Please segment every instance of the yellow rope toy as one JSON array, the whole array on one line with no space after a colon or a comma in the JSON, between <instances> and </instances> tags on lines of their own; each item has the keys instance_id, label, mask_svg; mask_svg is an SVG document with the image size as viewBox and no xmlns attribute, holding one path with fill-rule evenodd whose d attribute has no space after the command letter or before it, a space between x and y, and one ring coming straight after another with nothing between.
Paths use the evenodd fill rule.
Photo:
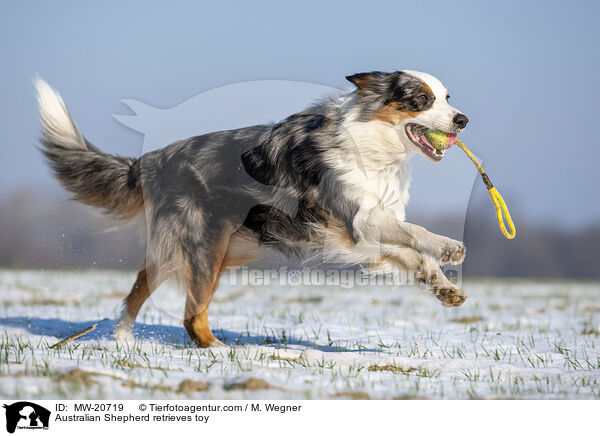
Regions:
<instances>
[{"instance_id":1,"label":"yellow rope toy","mask_svg":"<svg viewBox=\"0 0 600 436\"><path fill-rule=\"evenodd\" d=\"M474 164L481 175L481 176L496 209L497 218L500 229L505 237L508 239L513 239L516 235L516 230L507 206L499 192L493 185L491 181L483 169L481 165L466 146L459 140L455 138L454 143L460 147L464 151ZM510 233L506 228L503 217L505 218L510 229Z\"/></svg>"},{"instance_id":2,"label":"yellow rope toy","mask_svg":"<svg viewBox=\"0 0 600 436\"><path fill-rule=\"evenodd\" d=\"M433 147L438 150L445 150L450 147L453 143L458 145L467 155L475 165L481 176L496 209L498 224L504 236L508 239L513 239L516 235L515 227L505 202L500 194L494 186L480 164L470 151L461 141L457 139L455 134L451 134L433 129L426 129L424 133L426 138ZM504 221L504 217L508 223L511 232L507 231Z\"/></svg>"}]
</instances>

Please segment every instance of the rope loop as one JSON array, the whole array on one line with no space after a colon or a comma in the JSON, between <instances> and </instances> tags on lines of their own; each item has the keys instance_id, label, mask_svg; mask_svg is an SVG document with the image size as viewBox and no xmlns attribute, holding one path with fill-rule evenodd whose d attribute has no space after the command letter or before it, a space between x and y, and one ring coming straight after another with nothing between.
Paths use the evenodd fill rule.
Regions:
<instances>
[{"instance_id":1,"label":"rope loop","mask_svg":"<svg viewBox=\"0 0 600 436\"><path fill-rule=\"evenodd\" d=\"M460 140L455 139L454 143L456 144L464 151L474 164L481 175L496 210L498 224L503 235L508 239L513 239L516 235L516 230L509 211L507 205L498 191L493 185L481 165L467 147ZM505 219L508 224L510 231L508 231L505 224Z\"/></svg>"}]
</instances>

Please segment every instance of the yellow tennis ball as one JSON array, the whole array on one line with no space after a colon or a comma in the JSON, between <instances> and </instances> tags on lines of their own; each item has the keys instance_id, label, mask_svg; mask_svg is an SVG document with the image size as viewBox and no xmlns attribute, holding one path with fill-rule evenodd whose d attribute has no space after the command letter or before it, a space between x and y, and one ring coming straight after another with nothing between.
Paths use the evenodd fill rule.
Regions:
<instances>
[{"instance_id":1,"label":"yellow tennis ball","mask_svg":"<svg viewBox=\"0 0 600 436\"><path fill-rule=\"evenodd\" d=\"M456 137L456 134L451 134L437 130L431 129L427 129L425 133L426 138L435 149L442 150L449 148L453 144Z\"/></svg>"}]
</instances>

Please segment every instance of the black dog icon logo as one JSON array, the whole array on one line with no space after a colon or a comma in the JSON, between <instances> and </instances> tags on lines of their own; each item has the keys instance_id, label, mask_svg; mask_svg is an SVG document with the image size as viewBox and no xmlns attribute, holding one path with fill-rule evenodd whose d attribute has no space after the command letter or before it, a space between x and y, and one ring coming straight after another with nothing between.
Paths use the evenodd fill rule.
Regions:
<instances>
[{"instance_id":1,"label":"black dog icon logo","mask_svg":"<svg viewBox=\"0 0 600 436\"><path fill-rule=\"evenodd\" d=\"M25 429L48 429L50 415L50 411L34 403L23 401L3 406L6 410L6 428L9 433L14 433L16 428Z\"/></svg>"}]
</instances>

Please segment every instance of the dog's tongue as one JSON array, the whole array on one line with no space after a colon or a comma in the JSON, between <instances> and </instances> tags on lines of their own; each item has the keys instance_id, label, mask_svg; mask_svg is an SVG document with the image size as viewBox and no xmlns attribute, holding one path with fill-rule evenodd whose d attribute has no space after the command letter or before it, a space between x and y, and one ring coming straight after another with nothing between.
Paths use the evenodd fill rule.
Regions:
<instances>
[{"instance_id":1,"label":"dog's tongue","mask_svg":"<svg viewBox=\"0 0 600 436\"><path fill-rule=\"evenodd\" d=\"M450 147L454 142L456 138L456 134L448 133L437 130L431 129L426 129L425 135L430 144L436 149L440 150L444 150Z\"/></svg>"}]
</instances>

